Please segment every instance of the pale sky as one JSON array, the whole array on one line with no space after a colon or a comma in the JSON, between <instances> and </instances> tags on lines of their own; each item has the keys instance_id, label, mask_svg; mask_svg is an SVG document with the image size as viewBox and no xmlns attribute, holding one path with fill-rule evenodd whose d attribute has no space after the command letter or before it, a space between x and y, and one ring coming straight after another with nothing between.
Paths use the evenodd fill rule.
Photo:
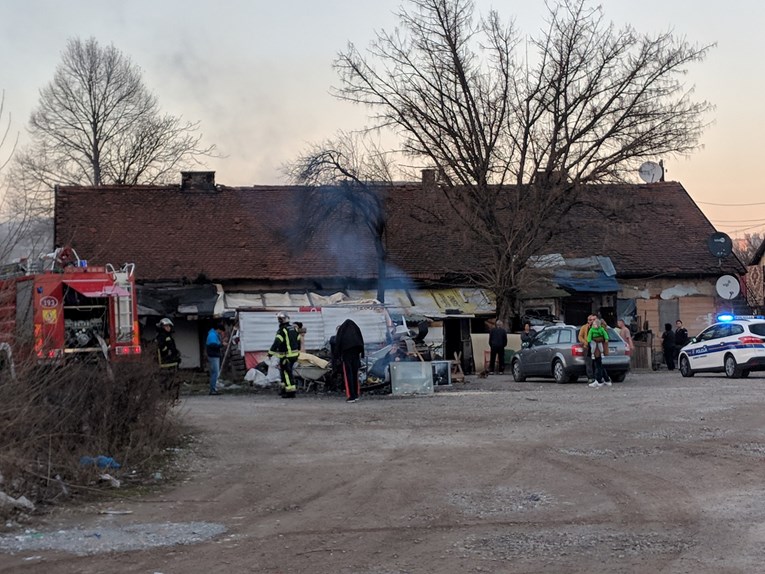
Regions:
<instances>
[{"instance_id":1,"label":"pale sky","mask_svg":"<svg viewBox=\"0 0 765 574\"><path fill-rule=\"evenodd\" d=\"M23 142L28 118L38 99L38 90L51 80L68 37L95 38L102 44L112 43L142 68L146 85L158 96L163 111L201 122L205 143L216 144L223 158L210 160L206 168L216 171L216 182L226 185L284 184L281 168L309 144L333 136L338 129L351 130L367 126L365 109L334 99L328 90L339 82L331 66L335 55L351 41L361 48L368 46L375 30L392 29L401 0L130 0L6 0L0 7L0 89L5 91L6 109ZM765 132L765 65L765 3L760 0L600 0L607 18L619 25L629 23L642 33L670 30L696 44L718 43L705 62L691 68L686 81L696 87L696 98L707 100L716 106L702 140L703 148L687 159L664 158L667 179L680 181L719 230L735 236L748 231L765 231L762 136ZM521 31L531 34L543 26L544 0L515 2L475 1L480 11L494 6L507 21L514 16Z\"/></svg>"}]
</instances>

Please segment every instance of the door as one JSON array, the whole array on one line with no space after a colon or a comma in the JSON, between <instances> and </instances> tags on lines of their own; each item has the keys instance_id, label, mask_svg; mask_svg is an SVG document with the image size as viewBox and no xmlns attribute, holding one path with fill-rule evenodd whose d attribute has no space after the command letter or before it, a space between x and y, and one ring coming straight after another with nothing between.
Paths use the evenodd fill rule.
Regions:
<instances>
[{"instance_id":1,"label":"door","mask_svg":"<svg viewBox=\"0 0 765 574\"><path fill-rule=\"evenodd\" d=\"M689 355L691 368L695 370L702 370L722 366L722 357L718 361L716 355L719 355L715 351L720 342L719 339L727 330L727 325L721 324L715 324L704 330L697 338L697 343L694 347L692 355Z\"/></svg>"},{"instance_id":2,"label":"door","mask_svg":"<svg viewBox=\"0 0 765 574\"><path fill-rule=\"evenodd\" d=\"M567 324L571 325L582 326L587 322L587 318L592 312L592 300L589 298L582 298L574 296L571 296L563 300L564 310L564 319Z\"/></svg>"},{"instance_id":3,"label":"door","mask_svg":"<svg viewBox=\"0 0 765 574\"><path fill-rule=\"evenodd\" d=\"M560 329L556 328L548 328L538 333L529 346L530 363L527 364L526 374L540 376L548 376L552 373L550 367L553 354L555 349L554 345L557 344Z\"/></svg>"}]
</instances>

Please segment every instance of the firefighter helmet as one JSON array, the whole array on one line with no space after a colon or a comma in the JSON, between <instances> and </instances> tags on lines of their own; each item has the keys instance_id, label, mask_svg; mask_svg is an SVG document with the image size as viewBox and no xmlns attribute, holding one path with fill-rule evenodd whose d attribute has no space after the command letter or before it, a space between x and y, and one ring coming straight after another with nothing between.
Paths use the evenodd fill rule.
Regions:
<instances>
[{"instance_id":1,"label":"firefighter helmet","mask_svg":"<svg viewBox=\"0 0 765 574\"><path fill-rule=\"evenodd\" d=\"M288 315L282 312L281 312L277 314L277 319L281 325L282 322L283 323L287 323L291 320L290 319Z\"/></svg>"},{"instance_id":2,"label":"firefighter helmet","mask_svg":"<svg viewBox=\"0 0 765 574\"><path fill-rule=\"evenodd\" d=\"M167 326L174 327L174 325L172 321L168 318L164 318L159 321L158 326L162 327Z\"/></svg>"}]
</instances>

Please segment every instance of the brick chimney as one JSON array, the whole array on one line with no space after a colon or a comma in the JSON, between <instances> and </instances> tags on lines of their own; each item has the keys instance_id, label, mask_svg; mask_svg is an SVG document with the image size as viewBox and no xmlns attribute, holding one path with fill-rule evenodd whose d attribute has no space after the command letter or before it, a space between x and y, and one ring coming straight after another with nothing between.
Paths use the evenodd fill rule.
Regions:
<instances>
[{"instance_id":1,"label":"brick chimney","mask_svg":"<svg viewBox=\"0 0 765 574\"><path fill-rule=\"evenodd\" d=\"M428 168L426 169L422 169L421 172L422 179L421 180L422 186L427 188L430 187L434 187L436 184L436 170L432 168Z\"/></svg>"},{"instance_id":2,"label":"brick chimney","mask_svg":"<svg viewBox=\"0 0 765 574\"><path fill-rule=\"evenodd\" d=\"M186 172L181 172L181 190L215 191L215 171L188 171Z\"/></svg>"}]
</instances>

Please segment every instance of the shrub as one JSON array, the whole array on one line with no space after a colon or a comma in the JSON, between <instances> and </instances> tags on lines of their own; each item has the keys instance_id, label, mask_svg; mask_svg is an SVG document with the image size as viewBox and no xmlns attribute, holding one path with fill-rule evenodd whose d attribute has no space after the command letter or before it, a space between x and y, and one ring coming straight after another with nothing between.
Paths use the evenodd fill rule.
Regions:
<instances>
[{"instance_id":1,"label":"shrub","mask_svg":"<svg viewBox=\"0 0 765 574\"><path fill-rule=\"evenodd\" d=\"M127 475L144 476L159 463L167 447L178 442L179 424L172 411L176 396L162 388L163 381L154 363L148 357L136 362L106 364L104 360L93 364L73 362L61 367L17 366L15 380L4 374L0 388L0 470L3 480L0 490L15 498L23 495L35 503L45 503L89 489L100 474L107 473L116 478ZM82 457L94 458L100 455L111 457L122 467L99 468L96 464L81 464Z\"/></svg>"}]
</instances>

